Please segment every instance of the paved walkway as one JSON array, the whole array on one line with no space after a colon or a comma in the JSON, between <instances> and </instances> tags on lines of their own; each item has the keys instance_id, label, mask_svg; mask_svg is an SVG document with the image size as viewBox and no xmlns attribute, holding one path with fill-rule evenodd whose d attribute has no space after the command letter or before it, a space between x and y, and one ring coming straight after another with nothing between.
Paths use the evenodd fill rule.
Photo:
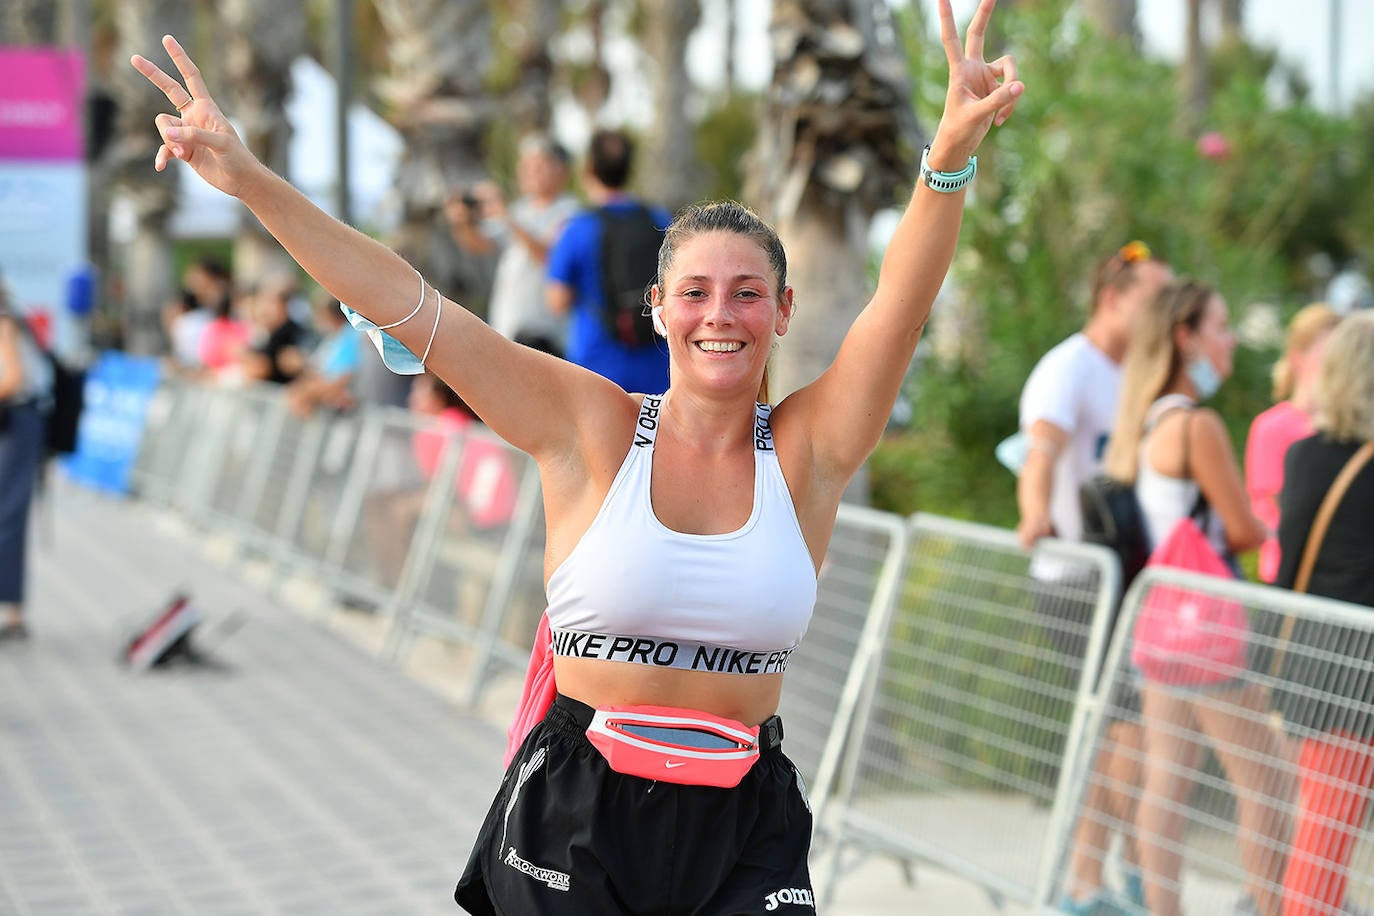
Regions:
<instances>
[{"instance_id":1,"label":"paved walkway","mask_svg":"<svg viewBox=\"0 0 1374 916\"><path fill-rule=\"evenodd\" d=\"M57 496L57 550L36 549L30 643L2 647L0 675L0 912L20 914L412 914L457 912L449 895L498 779L503 735L493 723L465 715L438 695L271 602L170 532L147 510L63 486ZM245 627L213 653L221 666L132 675L114 661L127 631L158 609L178 586L187 588L210 617L243 608L251 615Z\"/></svg>"},{"instance_id":2,"label":"paved walkway","mask_svg":"<svg viewBox=\"0 0 1374 916\"><path fill-rule=\"evenodd\" d=\"M364 914L456 914L450 893L499 778L505 709L473 715L452 704L436 686L383 665L336 629L320 627L248 579L240 566L213 561L203 542L166 514L62 484L55 492L55 549L38 542L32 560L31 642L0 648L0 914ZM156 612L177 589L186 589L211 620L244 610L248 624L212 652L216 666L132 674L115 662L128 633ZM928 868L920 870L914 891L891 862L869 861L841 881L830 916L995 912L979 890Z\"/></svg>"}]
</instances>

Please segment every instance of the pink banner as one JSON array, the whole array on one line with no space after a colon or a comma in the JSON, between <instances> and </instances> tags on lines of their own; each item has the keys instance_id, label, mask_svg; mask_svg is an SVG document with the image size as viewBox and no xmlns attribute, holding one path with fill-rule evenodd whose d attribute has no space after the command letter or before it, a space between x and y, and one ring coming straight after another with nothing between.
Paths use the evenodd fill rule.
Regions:
<instances>
[{"instance_id":1,"label":"pink banner","mask_svg":"<svg viewBox=\"0 0 1374 916\"><path fill-rule=\"evenodd\" d=\"M80 160L83 155L82 133L85 65L81 52L49 48L0 47L0 160Z\"/></svg>"}]
</instances>

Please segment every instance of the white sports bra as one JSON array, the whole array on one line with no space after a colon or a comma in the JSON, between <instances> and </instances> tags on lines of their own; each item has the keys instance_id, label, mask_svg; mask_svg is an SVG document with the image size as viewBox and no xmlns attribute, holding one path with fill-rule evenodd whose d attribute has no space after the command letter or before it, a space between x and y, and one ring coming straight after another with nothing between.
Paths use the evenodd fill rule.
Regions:
<instances>
[{"instance_id":1,"label":"white sports bra","mask_svg":"<svg viewBox=\"0 0 1374 916\"><path fill-rule=\"evenodd\" d=\"M772 443L768 404L756 405L753 504L750 518L735 532L702 535L669 530L654 514L650 494L653 448L666 395L644 397L631 446L591 527L548 580L548 612L554 655L594 658L683 669L744 674L781 673L808 626L816 601L817 575Z\"/></svg>"},{"instance_id":2,"label":"white sports bra","mask_svg":"<svg viewBox=\"0 0 1374 916\"><path fill-rule=\"evenodd\" d=\"M1166 414L1179 409L1192 410L1195 406L1193 399L1181 394L1163 395L1153 403L1147 413L1140 445L1135 493L1146 523L1146 532L1152 548L1159 545L1172 531L1176 524L1190 514L1199 501L1200 488L1192 477L1177 478L1160 473L1150 463L1148 453L1152 433ZM1219 514L1208 509L1202 518L1203 533L1220 555L1226 556L1230 553ZM1185 460L1187 456L1188 432L1185 428L1183 442ZM1185 468L1185 473L1191 472L1191 468Z\"/></svg>"}]
</instances>

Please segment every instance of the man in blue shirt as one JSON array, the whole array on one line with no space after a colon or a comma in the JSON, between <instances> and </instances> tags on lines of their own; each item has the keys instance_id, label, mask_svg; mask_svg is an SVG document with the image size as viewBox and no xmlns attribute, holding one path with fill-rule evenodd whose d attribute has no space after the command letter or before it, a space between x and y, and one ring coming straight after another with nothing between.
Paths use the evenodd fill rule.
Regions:
<instances>
[{"instance_id":1,"label":"man in blue shirt","mask_svg":"<svg viewBox=\"0 0 1374 916\"><path fill-rule=\"evenodd\" d=\"M601 264L602 225L595 210L587 210L572 217L548 256L546 297L550 312L571 315L567 344L567 359L609 378L630 392L659 393L668 388L668 354L666 344L658 340L641 346L626 346L609 330L604 315L606 307ZM618 131L598 131L591 140L583 184L593 206L613 211L646 206L625 191L632 163L633 145L626 135ZM672 216L661 207L652 206L648 209L659 227L666 227Z\"/></svg>"}]
</instances>

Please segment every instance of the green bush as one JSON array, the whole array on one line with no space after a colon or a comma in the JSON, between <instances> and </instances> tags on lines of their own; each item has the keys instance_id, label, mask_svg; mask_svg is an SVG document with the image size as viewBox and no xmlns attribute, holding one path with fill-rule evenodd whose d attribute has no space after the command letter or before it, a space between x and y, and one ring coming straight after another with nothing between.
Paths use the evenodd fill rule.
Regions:
<instances>
[{"instance_id":1,"label":"green bush","mask_svg":"<svg viewBox=\"0 0 1374 916\"><path fill-rule=\"evenodd\" d=\"M1094 262L1134 237L1144 240L1180 272L1215 284L1229 302L1234 321L1255 301L1279 304L1283 319L1312 298L1311 256L1318 251L1336 251L1370 219L1352 206L1370 192L1353 180L1369 174L1374 125L1357 136L1350 122L1321 114L1297 97L1276 102L1268 88L1276 66L1273 54L1243 47L1227 49L1227 66L1219 66L1204 130L1220 132L1233 147L1228 158L1207 159L1180 126L1177 67L1140 56L1127 45L1097 36L1068 13L1068 0L999 9L1000 40L1015 53L1027 89L1008 125L993 130L979 151L979 166L952 275L953 293L939 304L931 323L958 322L956 356L926 359L913 374L906 393L915 410L909 432L887 439L872 462L875 503L898 512L926 511L1003 525L1015 523L1014 481L993 459L993 447L1016 428L1019 391L1038 358L1084 323L1087 275ZM1277 355L1272 344L1237 350L1235 373L1213 403L1227 420L1239 449L1250 420L1269 404L1268 369ZM915 104L924 123L935 124L942 104L947 69L939 43L928 39L919 15L909 6L905 26L917 84Z\"/></svg>"},{"instance_id":2,"label":"green bush","mask_svg":"<svg viewBox=\"0 0 1374 916\"><path fill-rule=\"evenodd\" d=\"M904 514L923 511L1007 527L1016 523L1015 480L994 458L994 445L1016 429L1019 393L1037 359L1084 323L1087 275L1095 262L1131 239L1141 238L1180 272L1213 283L1229 301L1234 322L1256 301L1277 304L1283 320L1313 297L1312 254L1374 253L1374 103L1360 108L1353 122L1322 115L1296 95L1276 101L1269 90L1275 55L1243 47L1226 49L1202 129L1222 133L1233 149L1226 159L1207 159L1181 125L1177 68L1090 33L1068 13L1067 0L999 9L999 40L1015 52L1027 89L1012 120L984 142L948 295L938 304L932 323L960 329L953 346L925 344L905 392L914 416L907 429L884 440L869 467L875 505ZM906 762L916 783L930 776L950 784L1044 792L1056 773L1044 757L980 740L1018 726L988 709L1023 709L1022 731L1031 746L1053 750L1056 738L1047 723L1068 717L1067 700L1019 695L1015 683L1044 641L1033 625L1007 634L1007 614L1023 620L1030 597L1023 588L988 583L945 587L930 545L920 545L906 583L905 599L894 624L891 654L910 651L925 660L898 696L887 697L888 727L919 737L930 758ZM1269 340L1237 348L1234 374L1212 403L1229 423L1239 455L1250 420L1270 403L1269 376L1277 342ZM916 106L923 123L935 124L943 101L947 69L941 48L911 11L905 23L917 80ZM922 722L935 707L950 727L933 731ZM984 601L1008 613L986 617L975 610ZM979 701L954 703L948 687ZM1035 677L1052 681L1060 675L1043 669Z\"/></svg>"}]
</instances>

